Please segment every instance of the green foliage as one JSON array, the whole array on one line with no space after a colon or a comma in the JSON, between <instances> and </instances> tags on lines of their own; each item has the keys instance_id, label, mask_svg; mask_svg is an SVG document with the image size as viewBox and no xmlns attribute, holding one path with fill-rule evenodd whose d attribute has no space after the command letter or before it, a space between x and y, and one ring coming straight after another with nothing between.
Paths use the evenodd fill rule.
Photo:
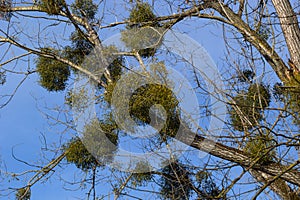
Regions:
<instances>
[{"instance_id":1,"label":"green foliage","mask_svg":"<svg viewBox=\"0 0 300 200\"><path fill-rule=\"evenodd\" d=\"M110 104L111 102L112 97L114 89L116 85L116 82L111 82L113 83L109 83L106 88L106 90L104 94L104 100Z\"/></svg>"},{"instance_id":2,"label":"green foliage","mask_svg":"<svg viewBox=\"0 0 300 200\"><path fill-rule=\"evenodd\" d=\"M122 72L122 71L124 64L124 59L121 57L117 57L117 58L113 60L110 64L107 69L109 70L111 77L112 81L115 82L120 79Z\"/></svg>"},{"instance_id":3,"label":"green foliage","mask_svg":"<svg viewBox=\"0 0 300 200\"><path fill-rule=\"evenodd\" d=\"M40 80L39 81L40 85L49 91L60 91L65 89L66 85L66 83L70 75L70 70L68 65L52 58L50 58L39 56L36 61L37 72L38 72L40 76ZM50 52L52 50L46 49L42 49L42 51Z\"/></svg>"},{"instance_id":4,"label":"green foliage","mask_svg":"<svg viewBox=\"0 0 300 200\"><path fill-rule=\"evenodd\" d=\"M61 10L65 4L65 1L63 0L40 0L38 5L46 12L50 15L55 15L59 14Z\"/></svg>"},{"instance_id":5,"label":"green foliage","mask_svg":"<svg viewBox=\"0 0 300 200\"><path fill-rule=\"evenodd\" d=\"M300 116L300 74L293 74L293 75L290 80L284 83L284 85L279 83L275 84L273 88L274 94L279 100L284 101L288 108L288 111L293 114L293 122L298 125L300 125L299 114Z\"/></svg>"},{"instance_id":6,"label":"green foliage","mask_svg":"<svg viewBox=\"0 0 300 200\"><path fill-rule=\"evenodd\" d=\"M81 64L83 61L86 55L87 55L93 50L94 46L90 41L88 41L84 34L84 33L76 31L72 33L70 39L72 43L72 45L70 46L65 47L65 48L64 52L66 57L73 62L77 64Z\"/></svg>"},{"instance_id":7,"label":"green foliage","mask_svg":"<svg viewBox=\"0 0 300 200\"><path fill-rule=\"evenodd\" d=\"M118 140L118 136L115 132L118 126L114 123L109 121L101 122L96 119L92 121L91 120L90 124L86 125L83 133L83 138L73 138L68 144L64 146L64 150L67 152L66 157L67 162L76 164L75 165L79 168L83 170L87 170L102 166L109 162L113 159L113 155L117 148Z\"/></svg>"},{"instance_id":8,"label":"green foliage","mask_svg":"<svg viewBox=\"0 0 300 200\"><path fill-rule=\"evenodd\" d=\"M87 55L94 49L94 45L88 40L85 32L82 32L78 30L77 30L72 33L70 37L70 41L72 42L72 46L66 46L64 52L65 50L65 56L73 62L77 64L81 64L83 61L86 55ZM98 9L97 5L93 4L93 0L76 0L71 6L73 13L78 16L83 18L87 18L89 20L93 20Z\"/></svg>"},{"instance_id":9,"label":"green foliage","mask_svg":"<svg viewBox=\"0 0 300 200\"><path fill-rule=\"evenodd\" d=\"M244 95L240 94L233 98L233 102L237 105L232 107L229 112L232 125L236 130L241 131L248 130L252 128L258 124L258 121L260 121L262 116L260 114L259 110L253 108L253 104L252 102L247 100L247 95Z\"/></svg>"},{"instance_id":10,"label":"green foliage","mask_svg":"<svg viewBox=\"0 0 300 200\"><path fill-rule=\"evenodd\" d=\"M81 17L88 18L86 19L90 20L94 19L98 9L98 7L97 5L93 3L93 0L75 0L75 1L71 6L73 13L78 16Z\"/></svg>"},{"instance_id":11,"label":"green foliage","mask_svg":"<svg viewBox=\"0 0 300 200\"><path fill-rule=\"evenodd\" d=\"M160 25L156 22L153 20L157 17L156 16L153 12L151 6L147 3L137 3L133 9L131 9L129 18L127 19L131 22L135 24L133 25L128 25L127 28L130 29L134 27L140 27L144 26L141 24L144 22L150 22L150 25L148 26L156 27Z\"/></svg>"},{"instance_id":12,"label":"green foliage","mask_svg":"<svg viewBox=\"0 0 300 200\"><path fill-rule=\"evenodd\" d=\"M162 175L160 180L161 188L161 196L165 199L177 200L178 199L189 199L189 198L192 193L192 189L190 184L189 169L178 161L176 161L171 163L162 169Z\"/></svg>"},{"instance_id":13,"label":"green foliage","mask_svg":"<svg viewBox=\"0 0 300 200\"><path fill-rule=\"evenodd\" d=\"M227 199L226 196L218 197L222 192L216 185L212 179L211 174L206 171L200 170L195 173L193 171L190 167L184 165L178 161L171 163L165 167L161 171L162 175L160 179L161 191L161 196L165 199L175 200L188 199L192 198L193 192L193 188L197 189L197 199L206 200L218 199L223 200Z\"/></svg>"},{"instance_id":14,"label":"green foliage","mask_svg":"<svg viewBox=\"0 0 300 200\"><path fill-rule=\"evenodd\" d=\"M140 120L146 123L150 123L151 120L149 115L149 111L150 107L156 104L159 104L163 106L169 115L172 115L175 111L176 113L176 108L178 104L178 102L172 91L170 89L163 85L155 84L148 84L141 87L136 91L135 91L131 97L130 104L130 114Z\"/></svg>"},{"instance_id":15,"label":"green foliage","mask_svg":"<svg viewBox=\"0 0 300 200\"><path fill-rule=\"evenodd\" d=\"M112 115L108 114L106 119L102 121L100 121L97 119L92 120L90 123L85 126L83 134L83 139L84 145L86 145L91 153L97 158L98 162L102 165L104 165L108 163L112 160L113 160L114 154L118 147L118 127L114 120L112 119Z\"/></svg>"},{"instance_id":16,"label":"green foliage","mask_svg":"<svg viewBox=\"0 0 300 200\"><path fill-rule=\"evenodd\" d=\"M160 44L160 39L161 35L159 30L160 24L154 20L156 17L152 10L151 6L147 3L137 3L134 8L130 11L130 15L128 19L131 22L126 26L126 30L122 32L122 39L128 48L134 50L138 50L138 53L143 57L149 57L155 55L156 49Z\"/></svg>"},{"instance_id":17,"label":"green foliage","mask_svg":"<svg viewBox=\"0 0 300 200\"><path fill-rule=\"evenodd\" d=\"M116 97L120 96L124 96L124 91L128 92L132 95L128 99L129 113L131 118L139 125L146 125L151 124L151 126L160 125L164 123L163 127L159 126L160 134L160 141L166 141L169 136L175 136L180 125L180 112L178 108L179 101L177 100L176 96L169 87L173 83L168 83L167 72L163 63L159 62L150 66L150 74L141 75L145 72L141 72L135 73L123 79L127 82L121 82L122 80L118 81L118 85L116 89L116 82L109 83L106 89L104 99L113 107L118 108L118 116L122 119L125 112L126 114L128 108L125 108L123 101L119 101L115 99L112 103L112 94ZM145 83L138 88L132 88L136 83L137 79L144 78ZM149 75L151 80L157 80L157 84L146 84ZM117 76L122 71L118 70ZM151 121L151 117L157 118ZM155 111L158 111L157 115L154 114ZM151 110L153 115L149 115ZM158 105L163 109L157 108ZM119 68L122 68L121 64Z\"/></svg>"},{"instance_id":18,"label":"green foliage","mask_svg":"<svg viewBox=\"0 0 300 200\"><path fill-rule=\"evenodd\" d=\"M275 83L273 87L273 94L276 100L281 101L285 100L284 99L284 91L282 87L284 85L281 83Z\"/></svg>"},{"instance_id":19,"label":"green foliage","mask_svg":"<svg viewBox=\"0 0 300 200\"><path fill-rule=\"evenodd\" d=\"M265 108L269 106L271 98L268 88L262 84L251 84L247 91L243 91L232 99L234 104L229 111L231 122L234 129L240 131L249 130L258 125L259 121L263 118L261 113Z\"/></svg>"},{"instance_id":20,"label":"green foliage","mask_svg":"<svg viewBox=\"0 0 300 200\"><path fill-rule=\"evenodd\" d=\"M288 105L290 110L296 114L296 116L299 116L300 112L300 74L295 74L291 80L287 83L286 84L287 88L288 86L288 93L286 94L288 97ZM298 119L293 120L298 124L300 124L300 120Z\"/></svg>"},{"instance_id":21,"label":"green foliage","mask_svg":"<svg viewBox=\"0 0 300 200\"><path fill-rule=\"evenodd\" d=\"M164 142L167 138L167 136L171 136L171 137L175 136L179 127L180 123L178 107L179 103L174 93L170 89L163 85L155 84L146 84L135 91L131 96L129 105L130 111L129 111L132 118L136 120L143 123L150 124L151 120L151 116L149 115L150 109L153 105L161 105L166 112L167 117L165 125L160 132L161 138ZM164 119L160 119L159 121L164 121Z\"/></svg>"},{"instance_id":22,"label":"green foliage","mask_svg":"<svg viewBox=\"0 0 300 200\"><path fill-rule=\"evenodd\" d=\"M131 30L124 31L123 30L121 39L125 44L128 48L138 52L142 57L149 57L154 55L156 51L156 49L161 43L160 39L161 39L162 34L160 32L162 31L159 29L152 29L152 28L148 26L149 27L143 27L139 28L135 27L130 29Z\"/></svg>"},{"instance_id":23,"label":"green foliage","mask_svg":"<svg viewBox=\"0 0 300 200\"><path fill-rule=\"evenodd\" d=\"M252 84L248 89L248 94L247 92L248 100L249 100L254 103L254 107L256 108L263 109L269 106L271 100L271 96L269 90L265 85L261 84Z\"/></svg>"},{"instance_id":24,"label":"green foliage","mask_svg":"<svg viewBox=\"0 0 300 200\"><path fill-rule=\"evenodd\" d=\"M276 157L276 152L274 148L273 149L271 148L275 145L273 137L269 134L259 134L261 135L256 135L248 140L244 150L249 154L251 158L255 159L260 158L258 162L258 163L265 164L266 164L273 161Z\"/></svg>"},{"instance_id":25,"label":"green foliage","mask_svg":"<svg viewBox=\"0 0 300 200\"><path fill-rule=\"evenodd\" d=\"M107 84L106 90L104 94L104 100L110 104L111 102L112 95L117 82L120 79L122 72L124 64L124 62L123 58L119 57L120 58L116 58L108 67L108 69L111 75L112 82L108 83L104 76L103 77L104 80Z\"/></svg>"},{"instance_id":26,"label":"green foliage","mask_svg":"<svg viewBox=\"0 0 300 200\"><path fill-rule=\"evenodd\" d=\"M93 45L88 41L83 32L76 31L72 33L70 38L71 42L72 40L73 48L78 50L79 51L80 51L82 56L89 54L89 52L93 49Z\"/></svg>"},{"instance_id":27,"label":"green foliage","mask_svg":"<svg viewBox=\"0 0 300 200\"><path fill-rule=\"evenodd\" d=\"M288 103L289 108L292 113L293 123L297 125L300 125L300 117L299 119L300 113L300 105L299 94L295 94L291 95L291 96L289 100L289 105Z\"/></svg>"},{"instance_id":28,"label":"green foliage","mask_svg":"<svg viewBox=\"0 0 300 200\"><path fill-rule=\"evenodd\" d=\"M31 195L31 191L30 188L21 188L17 190L16 196L16 200L30 200Z\"/></svg>"},{"instance_id":29,"label":"green foliage","mask_svg":"<svg viewBox=\"0 0 300 200\"><path fill-rule=\"evenodd\" d=\"M144 171L146 172L136 173L133 174L133 178L131 182L131 183L134 187L138 186L142 186L147 185L145 184L153 178L153 176L151 172L150 172L151 170L148 163L140 162L136 164L135 171Z\"/></svg>"},{"instance_id":30,"label":"green foliage","mask_svg":"<svg viewBox=\"0 0 300 200\"><path fill-rule=\"evenodd\" d=\"M197 172L195 176L197 182L201 183L202 181L208 179L210 175L208 172L200 170L200 171Z\"/></svg>"},{"instance_id":31,"label":"green foliage","mask_svg":"<svg viewBox=\"0 0 300 200\"><path fill-rule=\"evenodd\" d=\"M83 170L86 170L91 169L98 166L98 163L95 157L87 150L85 146L80 139L81 138L73 138L64 148L65 151L67 152L66 157L67 162L75 164L77 168L79 168Z\"/></svg>"},{"instance_id":32,"label":"green foliage","mask_svg":"<svg viewBox=\"0 0 300 200\"><path fill-rule=\"evenodd\" d=\"M198 191L200 191L200 194L198 194L198 198L202 200L213 200L211 199L225 200L227 199L226 196L218 197L221 193L222 192L216 185L212 179L211 174L206 171L203 171L201 170L196 173L196 180L198 183Z\"/></svg>"}]
</instances>

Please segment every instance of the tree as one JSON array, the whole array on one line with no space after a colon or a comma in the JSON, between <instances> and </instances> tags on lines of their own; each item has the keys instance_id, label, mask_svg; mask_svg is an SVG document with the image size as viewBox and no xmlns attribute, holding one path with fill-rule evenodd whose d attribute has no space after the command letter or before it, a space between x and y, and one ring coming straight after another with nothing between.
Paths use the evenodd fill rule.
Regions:
<instances>
[{"instance_id":1,"label":"tree","mask_svg":"<svg viewBox=\"0 0 300 200\"><path fill-rule=\"evenodd\" d=\"M53 95L65 95L65 105L55 109L60 115L55 117L49 110L43 110L48 119L52 120L50 125L58 125L60 130L76 136L62 139L58 136L56 147L50 151L55 159L43 158L49 162L43 165L35 165L13 155L15 159L33 169L21 173L5 172L10 179L24 181L22 186L17 185L1 190L15 193L16 199L28 199L34 195L34 185L51 180L58 170L74 164L83 175L81 180L65 181L65 184L76 185L86 193L88 199L102 199L113 193L115 199L122 198L145 199L141 196L165 199L215 199L256 198L260 196L264 199L300 199L300 161L296 151L300 148L299 136L300 90L300 32L298 18L299 2L286 0L263 0L256 2L244 0L234 1L207 0L191 1L120 1L117 6L109 1L76 0L72 1L42 1L21 2L0 1L0 15L4 22L0 27L1 33L0 88L18 80L10 77L24 76L10 95L2 94L0 109L7 107L27 78L37 74L37 83ZM176 40L182 54L172 52L176 47L167 46L169 33L184 32L188 35L199 34L212 27L214 34L224 39L224 59L217 58L223 86L219 85L214 78L205 74L206 70L199 69L197 65L213 66L206 60L199 64L193 56L197 57L195 52L188 52L190 59L184 56L186 44L184 40ZM129 164L123 159L117 160L122 146L130 146L140 153L151 152L150 157L128 158ZM113 35L117 33L123 48L115 44L105 45L104 34ZM189 80L190 88L181 78L175 79L170 65ZM225 120L214 109L219 105L226 106L227 112ZM91 104L98 109L98 115L89 118L86 114ZM222 123L221 129L215 134L213 125L209 128L208 121ZM199 106L190 110L193 96L188 92L191 87ZM189 147L185 152L174 144L174 139ZM208 157L200 158L192 154L201 151L208 153ZM165 158L159 163L150 159L156 156ZM28 28L21 27L28 20L34 25ZM61 113L68 117L61 120ZM35 32L30 28L40 27ZM72 112L74 117L69 121L69 117ZM184 102L188 94L190 101ZM100 184L107 184L103 190ZM35 61L29 61L33 55ZM156 150L163 149L165 153ZM30 179L24 176L31 175ZM91 87L95 93L90 92Z\"/></svg>"}]
</instances>

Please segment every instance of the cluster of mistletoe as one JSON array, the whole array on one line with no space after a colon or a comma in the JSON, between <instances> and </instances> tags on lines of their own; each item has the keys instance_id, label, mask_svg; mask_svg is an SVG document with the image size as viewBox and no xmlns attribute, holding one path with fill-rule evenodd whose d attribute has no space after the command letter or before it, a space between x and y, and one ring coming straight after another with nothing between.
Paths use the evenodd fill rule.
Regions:
<instances>
[{"instance_id":1,"label":"cluster of mistletoe","mask_svg":"<svg viewBox=\"0 0 300 200\"><path fill-rule=\"evenodd\" d=\"M116 123L109 121L109 117L106 121L100 121L97 119L95 119L85 126L82 138L74 138L67 143L64 147L64 151L66 152L66 158L67 162L75 164L79 168L83 170L88 170L103 166L113 160L114 153L117 149L118 141L118 133ZM88 150L87 147L91 147Z\"/></svg>"},{"instance_id":2,"label":"cluster of mistletoe","mask_svg":"<svg viewBox=\"0 0 300 200\"><path fill-rule=\"evenodd\" d=\"M273 88L273 93L277 100L280 101L284 102L287 106L287 115L292 117L294 123L299 126L300 124L300 119L299 121L300 115L300 74L296 73L294 73L290 80L285 82L284 84L280 83L276 83Z\"/></svg>"},{"instance_id":3,"label":"cluster of mistletoe","mask_svg":"<svg viewBox=\"0 0 300 200\"><path fill-rule=\"evenodd\" d=\"M270 88L262 83L255 83L254 79L256 74L250 70L244 70L238 77L238 83L246 85L244 89L240 90L237 95L232 98L232 103L229 112L232 127L238 131L244 132L244 135L247 136L245 145L244 149L252 159L259 159L258 162L261 163L267 163L275 160L276 154L276 150L271 147L274 146L273 137L271 133L267 131L263 131L256 128L260 125L265 109L270 105L271 99L271 93Z\"/></svg>"},{"instance_id":4,"label":"cluster of mistletoe","mask_svg":"<svg viewBox=\"0 0 300 200\"><path fill-rule=\"evenodd\" d=\"M119 128L111 118L111 122L95 120L86 126L84 132L82 139L74 138L67 143L64 147L67 162L73 163L79 168L83 170L89 170L98 167L103 166L112 159L118 143L118 134ZM176 136L180 123L180 113L178 109L179 102L175 95L170 89L163 85L157 84L146 84L133 92L129 102L130 115L138 124L143 125L150 124L152 119L148 116L152 106L158 104L162 106L166 112L165 126L160 130L160 142L167 142L168 138ZM258 126L263 117L264 110L269 106L271 97L268 87L261 83L253 83L254 73L249 70L245 70L239 78L240 83L247 83L247 87L232 98L232 105L229 111L231 122L235 130L242 131L248 131ZM151 31L153 27L158 30L162 25L155 21L156 17L148 3L142 3L138 2L131 10L128 20L129 22L122 34L122 40L130 50L138 50L139 56L146 57L154 56L157 47L143 48L158 41L160 36L159 32ZM160 179L162 196L166 199L174 199L190 197L192 193L192 175L186 172L190 171L178 162L175 162L162 169L161 174L163 174ZM65 90L68 79L70 75L70 67L66 64L51 58L43 57L37 58L37 70L40 75L40 84L48 90L53 91ZM72 43L70 46L66 46L61 52L57 50L49 48L42 49L42 51L65 58L76 64L82 64L84 57L90 53L94 47L83 30L77 29L71 35L70 39ZM271 144L272 138L268 135L264 134L248 140L245 149L253 158L261 156L267 159L261 159L261 162L267 162L271 160L275 157L274 151L266 152ZM111 99L117 83L121 76L124 66L124 59L121 57L113 57L108 67L111 78L109 82L103 75L102 80L106 85L104 96L104 101L111 105ZM221 191L216 187L215 183L210 180L210 176L207 174L198 180L198 196L204 199L208 199L213 196L217 196ZM86 18L91 21L95 16L97 8L91 1L82 1L78 0L71 6L73 14ZM50 14L57 14L63 10L64 1L41 1L40 6ZM132 183L139 185L151 181L154 177L150 171L145 173L138 173L134 175ZM75 106L72 99L76 98L76 94L69 92L66 100L70 106ZM113 145L109 146L98 134L104 130L104 137L108 138ZM111 53L118 51L113 47L108 47L107 51ZM97 152L86 148L88 146L97 146ZM162 64L158 62L157 66ZM80 93L78 98L82 97Z\"/></svg>"},{"instance_id":5,"label":"cluster of mistletoe","mask_svg":"<svg viewBox=\"0 0 300 200\"><path fill-rule=\"evenodd\" d=\"M66 47L62 50L55 49L55 47L49 47L40 49L42 53L54 55L51 57L47 57L41 56L37 58L36 63L37 71L40 76L40 85L49 91L60 91L65 90L70 74L70 66L67 64L55 58L57 57L64 58L76 64L81 64L85 56L89 54L92 50L94 46L88 39L86 32L79 28L72 33L70 37L71 45ZM72 13L78 16L83 17L89 20L93 20L97 11L97 7L92 0L84 1L86 0L76 0L71 6ZM37 3L43 9L50 15L56 15L63 11L63 12L67 12L65 6L65 0L59 0L45 1L43 0Z\"/></svg>"},{"instance_id":6,"label":"cluster of mistletoe","mask_svg":"<svg viewBox=\"0 0 300 200\"><path fill-rule=\"evenodd\" d=\"M147 3L137 3L131 10L130 15L128 19L129 23L126 27L126 30L122 31L122 35L121 39L130 50L137 51L141 57L149 57L154 56L155 53L160 44L161 35L161 31L160 29L161 25L155 20L156 16L153 12L151 6Z\"/></svg>"},{"instance_id":7,"label":"cluster of mistletoe","mask_svg":"<svg viewBox=\"0 0 300 200\"><path fill-rule=\"evenodd\" d=\"M262 83L255 83L253 80L254 76L253 72L249 70L245 70L239 78L240 83L245 82L247 84L246 88L239 91L237 95L232 98L232 105L229 111L231 122L234 129L240 131L247 131L257 126L263 117L262 112L268 107L270 103L271 99L269 88Z\"/></svg>"},{"instance_id":8,"label":"cluster of mistletoe","mask_svg":"<svg viewBox=\"0 0 300 200\"><path fill-rule=\"evenodd\" d=\"M164 199L192 199L190 198L207 200L214 199L218 199L223 200L227 199L225 194L222 197L221 192L222 192L214 182L210 173L200 170L201 171L194 170L188 166L183 164L178 160L173 161L175 162L170 163L160 171L162 175L160 179L161 189L161 194Z\"/></svg>"}]
</instances>

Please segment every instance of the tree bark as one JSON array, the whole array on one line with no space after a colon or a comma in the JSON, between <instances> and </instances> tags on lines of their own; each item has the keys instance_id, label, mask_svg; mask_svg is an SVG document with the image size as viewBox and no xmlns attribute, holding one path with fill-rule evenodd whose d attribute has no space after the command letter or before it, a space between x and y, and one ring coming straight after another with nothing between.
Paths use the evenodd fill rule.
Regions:
<instances>
[{"instance_id":1,"label":"tree bark","mask_svg":"<svg viewBox=\"0 0 300 200\"><path fill-rule=\"evenodd\" d=\"M294 64L296 66L298 73L300 70L300 31L297 17L293 9L289 0L272 0L272 2L276 10L284 36L290 56L291 60Z\"/></svg>"},{"instance_id":2,"label":"tree bark","mask_svg":"<svg viewBox=\"0 0 300 200\"><path fill-rule=\"evenodd\" d=\"M263 172L257 172L256 170L252 170L251 168L250 173L257 181L258 181L262 183L270 185L269 186L271 190L272 190L279 195L282 199L287 200L299 200L300 198L296 193L296 192L291 189L285 181L279 178L272 183L269 184L268 183L271 179L272 181L273 176L271 176ZM258 193L257 195L259 195Z\"/></svg>"},{"instance_id":3,"label":"tree bark","mask_svg":"<svg viewBox=\"0 0 300 200\"><path fill-rule=\"evenodd\" d=\"M275 176L279 174L279 173L283 173L281 177L284 180L295 185L300 186L300 172L294 169L286 170L290 167L275 162L267 164L253 164L253 159L243 151L232 147L227 146L217 142L207 139L204 137L186 132L182 137L178 138L181 142L185 143L190 146L200 150L208 153L219 158L239 164L241 167L250 168L259 172L263 172L271 176ZM298 160L296 164L300 164L300 160Z\"/></svg>"},{"instance_id":4,"label":"tree bark","mask_svg":"<svg viewBox=\"0 0 300 200\"><path fill-rule=\"evenodd\" d=\"M258 35L256 31L252 30L250 26L242 20L240 16L234 12L233 11L233 10L223 3L219 1L213 0L214 1L205 0L204 4L209 4L209 7L215 10L221 14L224 18L228 19L228 20L232 26L236 28L245 38L248 41L255 47L270 65L281 81L285 82L286 81L290 79L290 73L289 69L282 59L270 45L263 39Z\"/></svg>"}]
</instances>

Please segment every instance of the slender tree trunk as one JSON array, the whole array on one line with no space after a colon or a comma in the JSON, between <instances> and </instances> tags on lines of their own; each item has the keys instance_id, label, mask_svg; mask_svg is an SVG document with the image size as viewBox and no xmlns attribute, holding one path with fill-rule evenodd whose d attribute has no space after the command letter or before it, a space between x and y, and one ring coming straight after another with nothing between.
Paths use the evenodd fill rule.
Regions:
<instances>
[{"instance_id":1,"label":"slender tree trunk","mask_svg":"<svg viewBox=\"0 0 300 200\"><path fill-rule=\"evenodd\" d=\"M300 71L300 31L297 17L293 9L289 0L272 0L274 6L278 15L280 22L280 23L285 39L290 55L291 60L294 65L295 65L296 69L292 69L295 70Z\"/></svg>"}]
</instances>

